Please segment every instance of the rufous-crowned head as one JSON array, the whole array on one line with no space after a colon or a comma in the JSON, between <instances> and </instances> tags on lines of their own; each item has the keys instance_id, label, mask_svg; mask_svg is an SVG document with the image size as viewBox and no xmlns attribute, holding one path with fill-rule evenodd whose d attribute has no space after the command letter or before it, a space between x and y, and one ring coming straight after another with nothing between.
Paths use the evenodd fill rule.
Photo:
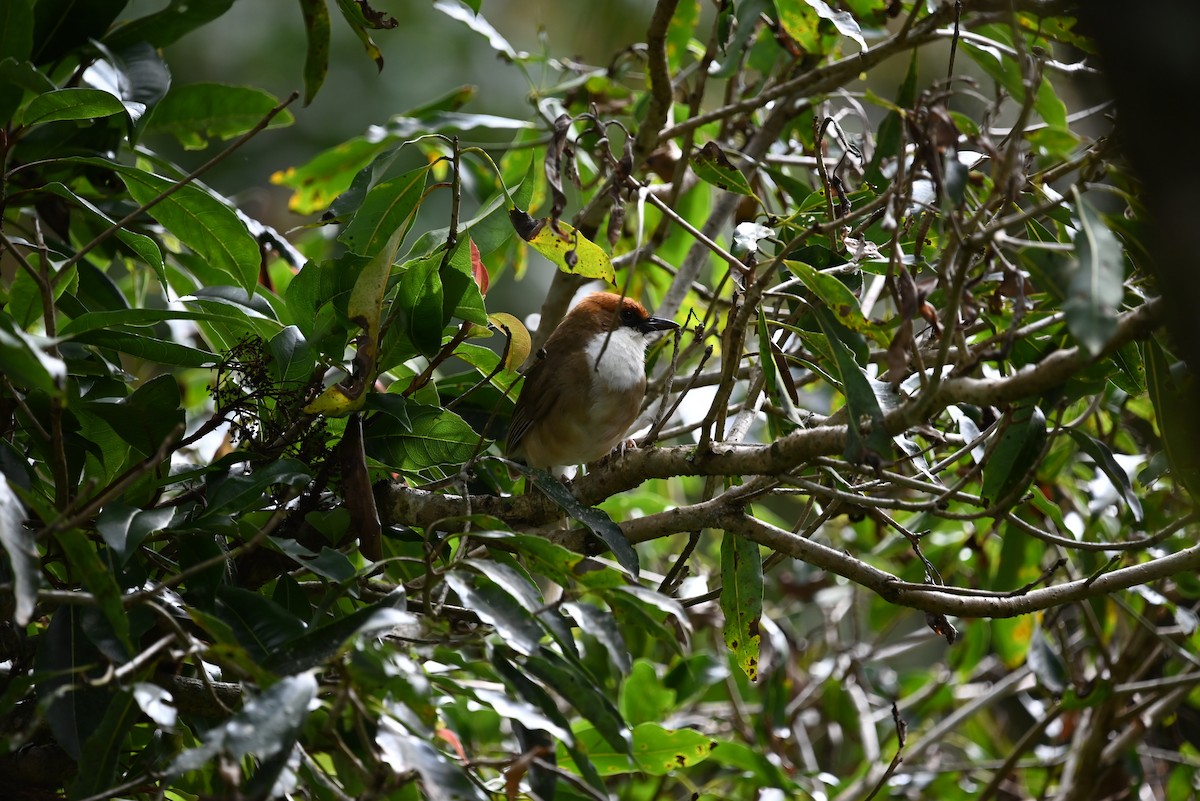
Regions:
<instances>
[{"instance_id":1,"label":"rufous-crowned head","mask_svg":"<svg viewBox=\"0 0 1200 801\"><path fill-rule=\"evenodd\" d=\"M589 463L611 452L637 418L646 391L645 350L650 334L677 327L675 322L650 316L644 307L634 299L607 292L595 292L584 297L567 315L546 342L529 370L511 421L505 449L509 456L535 467L560 472L567 466Z\"/></svg>"}]
</instances>

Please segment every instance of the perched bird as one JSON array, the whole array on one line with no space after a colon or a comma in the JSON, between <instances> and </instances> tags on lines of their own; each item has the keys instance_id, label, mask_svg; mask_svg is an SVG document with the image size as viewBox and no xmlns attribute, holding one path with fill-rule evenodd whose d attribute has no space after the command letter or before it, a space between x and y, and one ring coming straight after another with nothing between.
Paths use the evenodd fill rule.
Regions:
<instances>
[{"instance_id":1,"label":"perched bird","mask_svg":"<svg viewBox=\"0 0 1200 801\"><path fill-rule=\"evenodd\" d=\"M565 317L538 353L537 361L528 372L511 420L505 451L511 458L561 474L564 467L589 463L613 451L637 417L646 390L645 351L649 334L678 327L675 322L650 316L640 302L608 292L595 292L582 299Z\"/></svg>"}]
</instances>

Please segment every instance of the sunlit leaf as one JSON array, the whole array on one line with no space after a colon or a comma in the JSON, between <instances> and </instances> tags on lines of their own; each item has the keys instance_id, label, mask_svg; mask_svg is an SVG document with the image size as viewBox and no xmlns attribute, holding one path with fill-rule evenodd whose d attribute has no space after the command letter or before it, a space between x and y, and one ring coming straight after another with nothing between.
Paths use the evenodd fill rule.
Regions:
<instances>
[{"instance_id":1,"label":"sunlit leaf","mask_svg":"<svg viewBox=\"0 0 1200 801\"><path fill-rule=\"evenodd\" d=\"M528 331L521 321L509 314L502 312L497 312L488 315L489 321L511 338L504 367L508 370L516 370L529 356L531 349L531 338Z\"/></svg>"},{"instance_id":2,"label":"sunlit leaf","mask_svg":"<svg viewBox=\"0 0 1200 801\"><path fill-rule=\"evenodd\" d=\"M717 745L717 741L697 731L690 729L668 730L656 722L645 722L633 728L633 757L642 770L651 775L665 775L679 769L690 767L706 759Z\"/></svg>"},{"instance_id":3,"label":"sunlit leaf","mask_svg":"<svg viewBox=\"0 0 1200 801\"><path fill-rule=\"evenodd\" d=\"M25 108L22 123L27 126L51 122L69 120L86 120L99 118L125 113L125 106L110 93L99 90L83 88L68 88L50 92L37 97Z\"/></svg>"},{"instance_id":4,"label":"sunlit leaf","mask_svg":"<svg viewBox=\"0 0 1200 801\"><path fill-rule=\"evenodd\" d=\"M612 284L615 280L615 273L609 255L567 223L546 218L535 220L518 208L509 212L514 229L532 247L559 267L560 271L588 278L600 279Z\"/></svg>"}]
</instances>

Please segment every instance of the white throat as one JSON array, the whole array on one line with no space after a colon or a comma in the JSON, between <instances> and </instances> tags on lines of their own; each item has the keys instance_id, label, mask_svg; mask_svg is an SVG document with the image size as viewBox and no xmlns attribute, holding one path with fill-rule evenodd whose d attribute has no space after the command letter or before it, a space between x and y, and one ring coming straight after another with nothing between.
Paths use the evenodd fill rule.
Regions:
<instances>
[{"instance_id":1,"label":"white throat","mask_svg":"<svg viewBox=\"0 0 1200 801\"><path fill-rule=\"evenodd\" d=\"M589 369L597 386L612 392L626 391L639 385L645 378L645 359L646 337L641 332L626 326L621 326L612 332L610 337L607 332L594 335L585 348Z\"/></svg>"}]
</instances>

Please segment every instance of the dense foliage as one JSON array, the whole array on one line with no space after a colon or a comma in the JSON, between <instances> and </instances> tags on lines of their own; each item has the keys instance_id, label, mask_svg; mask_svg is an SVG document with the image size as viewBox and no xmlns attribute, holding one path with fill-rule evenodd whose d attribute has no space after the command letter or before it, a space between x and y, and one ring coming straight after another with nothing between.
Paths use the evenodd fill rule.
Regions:
<instances>
[{"instance_id":1,"label":"dense foliage","mask_svg":"<svg viewBox=\"0 0 1200 801\"><path fill-rule=\"evenodd\" d=\"M275 177L307 224L283 235L204 184L205 174L251 137L288 137L292 104L254 87L173 83L161 48L223 16L233 0L176 0L141 18L122 0L5 0L0 6L0 539L5 555L0 592L0 781L12 798L408 799L1192 798L1200 786L1199 557L1191 378L1164 332L1140 193L1114 140L1094 51L1064 3L841 0L660 0L645 11L645 38L600 65L512 48L476 2L436 2L530 82L527 119L471 113L471 88L434 99ZM521 371L580 289L602 281L685 327L652 348L640 444L565 482L497 458ZM303 0L305 102L321 89L333 58L331 28L346 23L382 68L376 38L402 22L361 0ZM490 300L488 291L538 271L555 273L535 331ZM161 153L211 149L191 172Z\"/></svg>"}]
</instances>

